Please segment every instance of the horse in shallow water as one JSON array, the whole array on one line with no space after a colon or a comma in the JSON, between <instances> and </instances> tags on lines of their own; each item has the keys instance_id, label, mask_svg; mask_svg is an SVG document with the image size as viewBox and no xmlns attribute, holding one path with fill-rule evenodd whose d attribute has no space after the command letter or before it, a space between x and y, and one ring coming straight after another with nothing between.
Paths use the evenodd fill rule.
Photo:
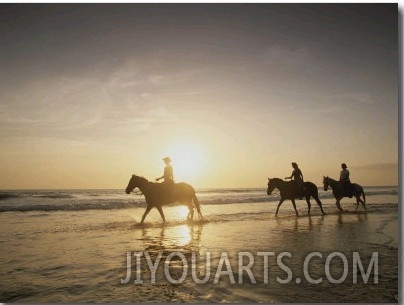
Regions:
<instances>
[{"instance_id":1,"label":"horse in shallow water","mask_svg":"<svg viewBox=\"0 0 404 305\"><path fill-rule=\"evenodd\" d=\"M202 214L199 202L195 194L194 188L190 185L186 183L175 183L170 186L166 185L163 183L156 183L148 181L146 178L134 175L132 175L131 179L130 179L125 191L127 195L137 187L144 194L147 205L146 209L142 217L141 224L143 224L145 218L152 208L156 207L165 223L165 217L162 209L162 205L166 205L171 203L178 202L188 207L189 211L187 218L192 220L194 215L194 206L196 209L200 218L201 218ZM168 188L172 188L169 191Z\"/></svg>"},{"instance_id":2,"label":"horse in shallow water","mask_svg":"<svg viewBox=\"0 0 404 305\"><path fill-rule=\"evenodd\" d=\"M291 200L297 217L298 214L295 203L296 196L295 181L285 181L279 178L268 178L268 183L267 194L271 195L274 189L277 188L280 192L281 199L280 200L277 207L275 216L277 216L279 208L283 202L287 199ZM325 213L322 207L322 204L318 196L318 191L317 186L313 183L308 181L303 183L303 196L305 197L308 207L308 215L310 215L311 204L310 201L310 197L313 197L319 206L323 215L326 214Z\"/></svg>"},{"instance_id":3,"label":"horse in shallow water","mask_svg":"<svg viewBox=\"0 0 404 305\"><path fill-rule=\"evenodd\" d=\"M329 186L331 188L334 196L336 200L336 204L338 209L342 212L343 210L341 207L340 202L343 197L349 197L349 196L345 191L341 182L338 181L328 177L323 177L324 191L327 191ZM358 184L354 183L352 183L352 193L351 195L355 196L357 203L356 210L358 210L359 204L360 202L366 211L366 199L363 187ZM362 194L363 199L362 201L361 196Z\"/></svg>"}]
</instances>

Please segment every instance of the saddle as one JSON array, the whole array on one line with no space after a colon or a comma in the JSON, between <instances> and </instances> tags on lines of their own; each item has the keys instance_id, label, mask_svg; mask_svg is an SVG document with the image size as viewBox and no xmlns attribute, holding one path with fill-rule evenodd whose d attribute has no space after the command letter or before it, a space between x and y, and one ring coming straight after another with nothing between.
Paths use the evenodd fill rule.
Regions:
<instances>
[{"instance_id":1,"label":"saddle","mask_svg":"<svg viewBox=\"0 0 404 305\"><path fill-rule=\"evenodd\" d=\"M162 193L165 199L169 202L173 202L175 197L174 191L175 189L175 183L170 183L162 182L164 183L160 183Z\"/></svg>"},{"instance_id":2,"label":"saddle","mask_svg":"<svg viewBox=\"0 0 404 305\"><path fill-rule=\"evenodd\" d=\"M342 185L343 193L344 197L347 197L352 198L353 196L353 184L351 183L341 183Z\"/></svg>"},{"instance_id":3,"label":"saddle","mask_svg":"<svg viewBox=\"0 0 404 305\"><path fill-rule=\"evenodd\" d=\"M305 195L305 194L304 185L299 191L296 187L295 190L295 199L298 199L302 200Z\"/></svg>"},{"instance_id":4,"label":"saddle","mask_svg":"<svg viewBox=\"0 0 404 305\"><path fill-rule=\"evenodd\" d=\"M300 190L295 181L292 180L292 181L286 183L289 183L289 188L290 186L291 190L290 196L291 195L295 198L293 199L298 199L302 200L305 195L305 188L303 184Z\"/></svg>"}]
</instances>

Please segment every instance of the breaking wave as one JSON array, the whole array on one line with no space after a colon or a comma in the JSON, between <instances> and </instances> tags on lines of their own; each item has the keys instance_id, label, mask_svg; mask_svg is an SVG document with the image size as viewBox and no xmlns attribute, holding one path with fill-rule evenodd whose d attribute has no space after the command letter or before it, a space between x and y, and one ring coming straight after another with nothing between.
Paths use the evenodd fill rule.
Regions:
<instances>
[{"instance_id":1,"label":"breaking wave","mask_svg":"<svg viewBox=\"0 0 404 305\"><path fill-rule=\"evenodd\" d=\"M17 190L15 191L4 191L0 192L0 212L9 212L18 211L22 212L35 211L70 211L93 210L91 209L102 210L137 208L145 206L145 200L144 196L134 194L126 195L123 190ZM264 202L276 202L280 200L279 192L275 191L272 195L268 196L265 189L206 189L197 191L197 197L202 205L215 205L236 204ZM366 197L380 195L398 195L398 187L365 187ZM321 188L319 188L319 195L320 199L329 199L334 198L331 191L326 192Z\"/></svg>"}]
</instances>

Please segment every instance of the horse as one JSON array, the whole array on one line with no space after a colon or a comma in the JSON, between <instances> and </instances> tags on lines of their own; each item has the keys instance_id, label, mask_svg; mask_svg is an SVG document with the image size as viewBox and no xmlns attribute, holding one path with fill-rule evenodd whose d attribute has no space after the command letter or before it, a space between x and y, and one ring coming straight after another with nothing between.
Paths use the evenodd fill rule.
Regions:
<instances>
[{"instance_id":1,"label":"horse","mask_svg":"<svg viewBox=\"0 0 404 305\"><path fill-rule=\"evenodd\" d=\"M145 197L147 205L146 209L142 217L141 224L143 224L145 218L152 208L156 207L165 223L166 220L162 209L162 205L178 202L188 207L189 211L187 218L192 220L194 215L194 207L196 208L199 218L202 218L201 208L193 187L186 183L175 183L171 186L168 186L163 183L156 183L148 181L146 178L134 175L132 175L126 188L125 193L129 194L137 187ZM168 187L172 187L172 191L168 195Z\"/></svg>"},{"instance_id":2,"label":"horse","mask_svg":"<svg viewBox=\"0 0 404 305\"><path fill-rule=\"evenodd\" d=\"M278 204L276 211L275 216L277 216L279 208L283 202L287 199L291 200L297 217L298 214L295 203L296 193L295 185L294 181L285 181L279 178L268 178L268 183L267 194L271 195L274 189L277 188L280 192L281 199ZM307 181L303 183L303 194L306 200L308 207L308 215L310 215L311 204L310 201L310 197L313 197L319 206L323 215L326 215L322 207L322 204L318 196L318 190L316 185L311 182Z\"/></svg>"},{"instance_id":3,"label":"horse","mask_svg":"<svg viewBox=\"0 0 404 305\"><path fill-rule=\"evenodd\" d=\"M324 191L328 191L328 187L331 187L334 196L336 200L336 204L338 209L342 212L343 210L341 207L340 202L343 197L349 197L344 190L342 183L331 178L323 176ZM353 183L352 186L352 195L355 196L357 203L356 210L358 210L359 204L360 202L366 211L366 199L364 191L362 186L358 185L360 184ZM363 199L362 201L361 197L362 194Z\"/></svg>"}]
</instances>

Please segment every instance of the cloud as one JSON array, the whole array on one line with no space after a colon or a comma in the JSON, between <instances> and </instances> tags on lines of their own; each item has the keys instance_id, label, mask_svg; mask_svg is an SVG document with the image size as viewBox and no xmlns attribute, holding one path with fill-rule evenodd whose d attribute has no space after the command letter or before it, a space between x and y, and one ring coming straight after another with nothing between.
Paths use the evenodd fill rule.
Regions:
<instances>
[{"instance_id":1,"label":"cloud","mask_svg":"<svg viewBox=\"0 0 404 305\"><path fill-rule=\"evenodd\" d=\"M355 169L370 170L379 170L377 171L386 170L397 170L398 172L399 165L398 167L398 163L375 163L371 164L359 165L350 166L350 167Z\"/></svg>"},{"instance_id":2,"label":"cloud","mask_svg":"<svg viewBox=\"0 0 404 305\"><path fill-rule=\"evenodd\" d=\"M117 67L111 72L106 84L107 85L113 87L131 87L140 85L145 83L144 75L142 78L142 72L140 64L137 60L132 60L126 61L124 63Z\"/></svg>"},{"instance_id":3,"label":"cloud","mask_svg":"<svg viewBox=\"0 0 404 305\"><path fill-rule=\"evenodd\" d=\"M151 100L152 95L139 86L139 90L123 90L119 87L112 87L106 86L105 82L89 77L78 76L69 78L61 77L50 79L38 79L26 86L24 90L14 91L9 91L5 94L0 93L8 99L1 98L0 109L0 125L2 129L1 134L6 135L40 134L47 136L67 131L76 133L80 138L83 134L81 130L86 129L117 131L129 130L134 131L142 131L153 127L158 124L175 120L174 114L160 102Z\"/></svg>"},{"instance_id":4,"label":"cloud","mask_svg":"<svg viewBox=\"0 0 404 305\"><path fill-rule=\"evenodd\" d=\"M143 87L157 89L161 87L193 82L196 77L207 76L212 73L212 67L208 67L204 64L205 60L198 58L199 54L190 53L186 51L181 52L177 51L157 51L146 54L142 54L141 60L135 56L126 58L117 64L109 68L109 71L105 77L107 86L113 88L124 88L133 87L137 89Z\"/></svg>"},{"instance_id":5,"label":"cloud","mask_svg":"<svg viewBox=\"0 0 404 305\"><path fill-rule=\"evenodd\" d=\"M114 118L109 118L105 119L105 125L101 126L101 128L110 130L130 133L134 133L148 130L154 128L156 128L160 125L176 121L177 117L164 106L156 106L151 108L145 109L142 111L133 112L132 115L126 115L126 117L120 119L115 116Z\"/></svg>"},{"instance_id":6,"label":"cloud","mask_svg":"<svg viewBox=\"0 0 404 305\"><path fill-rule=\"evenodd\" d=\"M292 71L297 72L304 72L304 73L317 71L321 70L321 65L315 57L313 53L309 48L302 46L297 48L293 48L282 45L275 45L267 48L261 55L263 63L271 67L276 68L280 70Z\"/></svg>"},{"instance_id":7,"label":"cloud","mask_svg":"<svg viewBox=\"0 0 404 305\"><path fill-rule=\"evenodd\" d=\"M332 95L317 95L317 93L311 96L304 94L295 99L298 101L301 100L310 100L316 102L312 104L306 102L304 103L305 107L292 106L288 105L294 109L289 109L300 113L310 113L333 114L348 113L365 108L368 106L375 106L374 100L372 96L366 93L360 92L356 92L354 93L344 93Z\"/></svg>"},{"instance_id":8,"label":"cloud","mask_svg":"<svg viewBox=\"0 0 404 305\"><path fill-rule=\"evenodd\" d=\"M71 79L60 78L38 80L17 91L11 92L7 94L11 99L7 101L2 100L0 107L1 111L0 118L0 124L10 128L22 127L26 126L30 128L41 127L49 127L61 129L80 128L92 125L98 122L101 117L102 102L105 98L105 93L100 85L92 80L80 78Z\"/></svg>"},{"instance_id":9,"label":"cloud","mask_svg":"<svg viewBox=\"0 0 404 305\"><path fill-rule=\"evenodd\" d=\"M366 105L375 104L374 100L372 96L366 93L362 92L353 92L351 93L343 93L329 96L330 100L335 102L351 104L353 103Z\"/></svg>"}]
</instances>

